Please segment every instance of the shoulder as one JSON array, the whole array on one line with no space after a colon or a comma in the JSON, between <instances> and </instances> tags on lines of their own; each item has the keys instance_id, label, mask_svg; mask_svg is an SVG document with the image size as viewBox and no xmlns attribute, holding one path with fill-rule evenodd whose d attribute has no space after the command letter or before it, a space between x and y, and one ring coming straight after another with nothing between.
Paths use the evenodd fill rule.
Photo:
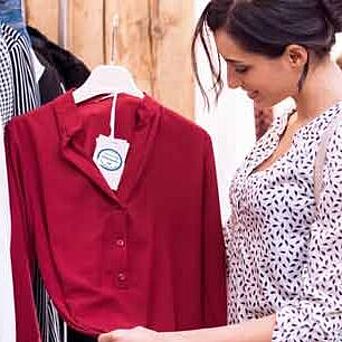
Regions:
<instances>
[{"instance_id":1,"label":"shoulder","mask_svg":"<svg viewBox=\"0 0 342 342\"><path fill-rule=\"evenodd\" d=\"M13 28L8 25L4 23L1 23L0 28L2 37L7 46L8 50L10 51L20 46L21 49L29 51L30 49L30 45L27 38Z\"/></svg>"},{"instance_id":2,"label":"shoulder","mask_svg":"<svg viewBox=\"0 0 342 342\"><path fill-rule=\"evenodd\" d=\"M55 110L55 106L56 100L54 100L37 108L27 112L21 115L13 117L6 125L6 132L19 132L20 136L25 136L30 133L36 132L37 134L42 133L47 131L51 125L55 125L54 114Z\"/></svg>"},{"instance_id":3,"label":"shoulder","mask_svg":"<svg viewBox=\"0 0 342 342\"><path fill-rule=\"evenodd\" d=\"M315 164L315 181L318 193L322 193L332 199L333 199L342 192L342 102L330 109L330 120L325 126L319 142L317 148ZM324 201L331 203L327 199Z\"/></svg>"},{"instance_id":4,"label":"shoulder","mask_svg":"<svg viewBox=\"0 0 342 342\"><path fill-rule=\"evenodd\" d=\"M190 143L194 143L203 142L207 143L212 141L209 135L206 130L201 127L194 121L176 112L175 111L160 104L158 104L161 114L162 130L166 132L163 132L168 135L177 136L180 140L184 140Z\"/></svg>"}]
</instances>

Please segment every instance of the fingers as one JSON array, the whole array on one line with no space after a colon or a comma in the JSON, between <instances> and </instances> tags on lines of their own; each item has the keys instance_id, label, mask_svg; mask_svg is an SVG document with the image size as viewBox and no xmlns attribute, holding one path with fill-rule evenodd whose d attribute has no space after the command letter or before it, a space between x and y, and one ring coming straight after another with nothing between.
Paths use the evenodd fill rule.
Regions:
<instances>
[{"instance_id":1,"label":"fingers","mask_svg":"<svg viewBox=\"0 0 342 342\"><path fill-rule=\"evenodd\" d=\"M158 333L149 329L144 328L139 326L136 327L131 329L119 329L103 334L99 335L97 341L100 342L158 342Z\"/></svg>"},{"instance_id":2,"label":"fingers","mask_svg":"<svg viewBox=\"0 0 342 342\"><path fill-rule=\"evenodd\" d=\"M114 341L114 338L112 338L112 333L107 333L99 335L97 341L100 342L110 342Z\"/></svg>"},{"instance_id":3,"label":"fingers","mask_svg":"<svg viewBox=\"0 0 342 342\"><path fill-rule=\"evenodd\" d=\"M126 332L126 330L122 329L118 329L111 332L99 335L98 339L96 340L99 342L117 342Z\"/></svg>"},{"instance_id":4,"label":"fingers","mask_svg":"<svg viewBox=\"0 0 342 342\"><path fill-rule=\"evenodd\" d=\"M98 334L97 341L98 342L109 342L109 341L107 337L108 334L100 334L99 336Z\"/></svg>"}]
</instances>

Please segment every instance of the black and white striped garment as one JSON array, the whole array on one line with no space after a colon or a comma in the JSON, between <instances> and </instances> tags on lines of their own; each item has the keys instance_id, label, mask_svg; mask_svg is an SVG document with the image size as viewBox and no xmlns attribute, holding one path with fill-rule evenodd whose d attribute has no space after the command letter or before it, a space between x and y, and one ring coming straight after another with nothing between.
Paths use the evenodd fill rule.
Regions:
<instances>
[{"instance_id":1,"label":"black and white striped garment","mask_svg":"<svg viewBox=\"0 0 342 342\"><path fill-rule=\"evenodd\" d=\"M43 282L38 268L36 268L36 271L34 283L34 294L35 302L37 310L37 314L39 323L42 342L62 342L61 334L60 319L57 311L48 295Z\"/></svg>"},{"instance_id":2,"label":"black and white striped garment","mask_svg":"<svg viewBox=\"0 0 342 342\"><path fill-rule=\"evenodd\" d=\"M11 62L7 46L1 34L0 35L0 109L1 121L4 126L7 123L14 112L13 101L14 101L13 86L13 78Z\"/></svg>"},{"instance_id":3,"label":"black and white striped garment","mask_svg":"<svg viewBox=\"0 0 342 342\"><path fill-rule=\"evenodd\" d=\"M19 115L31 110L39 106L40 102L38 86L35 77L31 56L30 45L26 37L22 35L14 29L6 24L1 23L0 30L3 38L7 46L11 62L13 75L14 107L13 116ZM7 121L11 118L10 116Z\"/></svg>"}]
</instances>

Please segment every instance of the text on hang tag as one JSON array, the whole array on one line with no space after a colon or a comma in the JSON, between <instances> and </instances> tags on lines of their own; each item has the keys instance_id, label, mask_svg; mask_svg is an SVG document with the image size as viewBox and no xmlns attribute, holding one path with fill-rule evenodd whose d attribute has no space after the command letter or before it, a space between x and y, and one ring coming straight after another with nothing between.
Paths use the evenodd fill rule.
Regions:
<instances>
[{"instance_id":1,"label":"text on hang tag","mask_svg":"<svg viewBox=\"0 0 342 342\"><path fill-rule=\"evenodd\" d=\"M114 139L111 137L105 136L100 134L96 140L96 147L93 156L93 160L99 170L105 179L107 183L112 190L117 190L119 186L125 165L126 160L130 144L126 140L120 139Z\"/></svg>"}]
</instances>

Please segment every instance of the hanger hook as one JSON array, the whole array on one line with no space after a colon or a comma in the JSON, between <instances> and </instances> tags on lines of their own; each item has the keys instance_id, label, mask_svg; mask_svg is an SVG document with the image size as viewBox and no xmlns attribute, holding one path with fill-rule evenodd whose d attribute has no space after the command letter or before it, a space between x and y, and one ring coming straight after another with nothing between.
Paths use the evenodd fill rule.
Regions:
<instances>
[{"instance_id":1,"label":"hanger hook","mask_svg":"<svg viewBox=\"0 0 342 342\"><path fill-rule=\"evenodd\" d=\"M119 16L118 14L114 14L112 20L112 38L111 57L111 63L114 64L117 62L117 39L119 24Z\"/></svg>"}]
</instances>

